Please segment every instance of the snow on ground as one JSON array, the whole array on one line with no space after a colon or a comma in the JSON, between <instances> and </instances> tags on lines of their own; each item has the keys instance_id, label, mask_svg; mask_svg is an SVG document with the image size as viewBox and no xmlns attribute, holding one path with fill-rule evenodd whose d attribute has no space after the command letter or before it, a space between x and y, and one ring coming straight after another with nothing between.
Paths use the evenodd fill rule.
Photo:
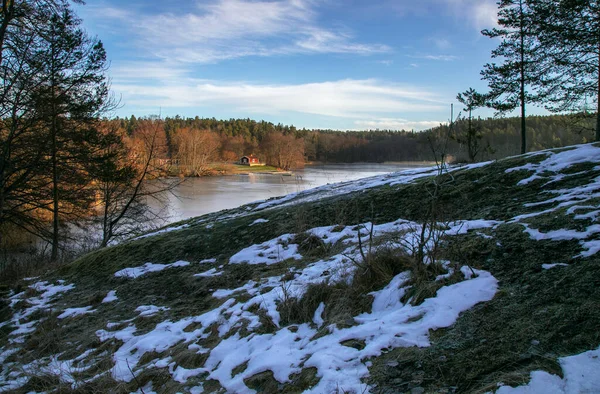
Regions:
<instances>
[{"instance_id":1,"label":"snow on ground","mask_svg":"<svg viewBox=\"0 0 600 394\"><path fill-rule=\"evenodd\" d=\"M600 162L600 148L590 144L584 144L570 147L563 151L558 152L546 151L542 153L549 157L538 164L529 163L523 166L507 169L505 173L521 170L527 170L535 172L531 176L520 181L518 185L525 185L537 179L548 177L541 175L547 172L555 173L550 178L550 183L561 179L565 176L558 173L575 164L589 162Z\"/></svg>"},{"instance_id":2,"label":"snow on ground","mask_svg":"<svg viewBox=\"0 0 600 394\"><path fill-rule=\"evenodd\" d=\"M292 193L282 197L272 199L258 204L254 209L255 211L273 207L279 207L288 205L308 202L337 195L341 195L384 185L394 185L410 183L419 178L437 174L437 168L433 167L407 170L395 173L380 175L356 180L325 185L312 189L295 193Z\"/></svg>"},{"instance_id":3,"label":"snow on ground","mask_svg":"<svg viewBox=\"0 0 600 394\"><path fill-rule=\"evenodd\" d=\"M201 264L205 264L216 263L217 259L216 258L212 258L210 259L205 259L200 261L199 263Z\"/></svg>"},{"instance_id":4,"label":"snow on ground","mask_svg":"<svg viewBox=\"0 0 600 394\"><path fill-rule=\"evenodd\" d=\"M354 317L354 327L339 329L334 325L327 327L325 335L313 339L326 320L324 303L318 306L311 323L282 327L277 304L287 297L301 297L309 285L324 282L333 283L350 280L355 267L348 258L356 256L357 231L372 231L368 223L360 226L317 228L310 231L328 242L342 241L348 246L343 253L309 264L301 270L290 268L292 279L283 280L283 276L264 278L260 281L250 281L236 289L218 289L213 294L214 298L223 300L222 305L201 315L188 317L177 321L167 320L159 323L152 331L136 336L137 329L131 321L124 329L114 331L100 330L96 333L102 342L113 338L124 342L114 355L113 378L129 382L134 378L129 368L139 373L145 367L167 366L174 380L184 383L191 377L208 373L208 379L216 379L228 392L245 393L253 392L244 384L244 379L270 369L279 382L287 382L291 374L298 373L304 368L315 367L321 379L317 385L306 392L323 393L338 389L363 391L365 387L361 379L368 375L368 369L363 360L380 355L384 348L403 346L429 346L428 331L452 325L461 313L478 303L490 300L496 292L498 282L486 271L476 271L477 277L471 277L471 271L464 269L465 281L441 288L436 297L427 300L417 307L400 302L411 274L406 272L395 277L386 288L371 294L374 298L372 311ZM170 359L155 360L146 366L139 365L142 356L149 352L163 352L182 341L190 348L209 355L204 367L191 370L183 368ZM244 249L233 260L274 264L284 259L269 259L276 247L289 242L293 235L287 234L267 242ZM373 236L379 237L401 232L405 234L419 231L420 227L409 221L397 221L373 226ZM270 334L260 334L257 330L262 324L258 309L269 317L278 330ZM202 341L210 336L215 325L221 340L212 350L202 347ZM359 350L341 344L352 339L364 341L366 348ZM243 364L247 367L233 376L233 370ZM199 324L194 330L186 330L193 323ZM481 223L473 223L472 228L482 228ZM241 333L243 327L249 334L244 337ZM237 295L245 295L238 302ZM468 223L460 228L470 228Z\"/></svg>"},{"instance_id":5,"label":"snow on ground","mask_svg":"<svg viewBox=\"0 0 600 394\"><path fill-rule=\"evenodd\" d=\"M216 379L229 392L253 392L244 384L244 379L270 369L278 381L283 383L304 368L316 367L320 382L308 391L316 393L344 390L366 392L361 379L368 375L367 359L380 355L384 349L405 346L429 346L428 331L452 325L460 314L478 303L490 300L497 290L497 281L490 273L461 267L464 281L440 288L435 296L416 306L401 303L411 273L398 274L384 289L372 293L373 303L371 312L355 316L353 326L341 329L333 325L325 327L327 305L320 303L310 323L282 327L277 304L288 297L302 297L309 285L324 282L333 283L350 280L356 267L349 260L358 257L357 244L360 236L364 242L369 237L388 237L385 241L402 247L413 246L421 225L404 219L389 223L318 227L307 231L327 244L342 243L347 246L345 251L327 259L311 263L300 269L290 268L290 275L275 276L245 283L234 289L216 289L212 294L222 305L203 314L174 321L166 320L156 325L153 330L139 334L132 319L117 323L108 323L106 329L95 332L101 341L116 339L123 343L113 356L115 366L111 372L116 380L130 381L145 368L167 367L174 380L183 384L191 377L207 374L209 379ZM504 222L489 220L456 221L439 230L449 235L464 234L471 230L494 229L504 223L520 223L533 240L579 240L583 248L582 257L600 252L600 224L591 224L583 230L561 229L544 233L527 223L527 219L563 209L576 220L598 221L600 207L590 201L600 197L600 177L588 184L566 189L548 191L549 199L524 205L535 211ZM595 392L600 386L596 372L600 367L598 350L559 359L564 373L564 379L541 371L532 372L530 385L515 388L500 387L498 393L545 392L554 388L557 393ZM325 186L262 202L246 211L216 215L215 221L252 214L259 210L306 202L383 185L408 184L419 178L437 174L436 167L407 171ZM513 168L505 171L527 170L534 173L519 183L525 185L540 177L554 183L574 174L558 174L572 164L600 160L600 148L585 144L562 152L542 152L547 157L539 163ZM301 260L297 245L291 244L294 234L286 234L269 241L243 249L230 258L230 263L273 264L290 259ZM23 342L26 335L34 331L37 321L27 321L27 317L39 309L46 309L58 294L72 289L73 285L50 285L45 281L30 286L42 294L28 300L31 306L15 314L10 324L16 327L9 337L12 346ZM140 365L143 355L150 352L163 352L183 341L193 351L209 355L203 368L185 369L168 357ZM188 266L189 262L179 261L172 264L147 263L140 267L126 268L115 273L116 277L136 278L142 275L170 268ZM5 380L11 365L3 362L19 348L0 349L3 373L0 379L0 391L7 387L16 388L26 382L26 375L11 375L10 381ZM150 316L169 308L143 304L136 309L140 316ZM201 342L213 334L215 328L221 340L213 349L204 348ZM259 330L266 315L278 329L266 335ZM64 317L91 312L91 307L66 309ZM342 345L349 340L360 340L366 347L358 349ZM75 360L61 361L60 367L85 368ZM207 277L220 275L222 271L213 268L194 276ZM11 308L25 298L21 293L11 297ZM188 227L183 225L161 230L147 236ZM567 265L563 263L543 264L543 270ZM117 299L114 289L102 302L111 302ZM435 278L441 280L454 272L447 267L448 273ZM250 225L265 223L266 219L258 219ZM206 259L200 263L216 263L216 259ZM202 392L202 387L194 387L190 392ZM489 164L480 163L466 167L474 168Z\"/></svg>"},{"instance_id":6,"label":"snow on ground","mask_svg":"<svg viewBox=\"0 0 600 394\"><path fill-rule=\"evenodd\" d=\"M551 269L557 267L567 267L568 265L569 264L561 263L555 263L551 264L542 264L542 269L546 270Z\"/></svg>"},{"instance_id":7,"label":"snow on ground","mask_svg":"<svg viewBox=\"0 0 600 394\"><path fill-rule=\"evenodd\" d=\"M139 313L139 317L148 317L156 314L163 311L167 311L171 309L167 307L158 307L154 305L143 305L138 307L134 310Z\"/></svg>"},{"instance_id":8,"label":"snow on ground","mask_svg":"<svg viewBox=\"0 0 600 394\"><path fill-rule=\"evenodd\" d=\"M536 394L534 393L554 394L596 393L600 392L600 348L582 353L577 355L558 358L563 371L563 378L544 371L535 371L531 372L531 380L527 385L518 387L502 386L496 392L496 394Z\"/></svg>"},{"instance_id":9,"label":"snow on ground","mask_svg":"<svg viewBox=\"0 0 600 394\"><path fill-rule=\"evenodd\" d=\"M9 356L19 351L21 344L25 342L27 335L35 331L38 324L44 319L34 320L30 320L31 316L40 311L50 311L52 308L52 303L58 299L62 294L75 288L73 284L64 285L64 281L57 281L58 284L52 284L46 281L40 281L29 286L29 289L35 290L38 294L28 297L24 291L10 297L10 308L14 311L11 319L0 324L0 326L9 325L15 328L8 335L8 345L4 347L0 347L0 392L13 390L18 388L25 384L29 379L26 368L21 365L19 369L15 369L16 363L6 361ZM19 303L25 302L27 306L23 309L19 309Z\"/></svg>"},{"instance_id":10,"label":"snow on ground","mask_svg":"<svg viewBox=\"0 0 600 394\"><path fill-rule=\"evenodd\" d=\"M285 234L281 236L258 245L253 245L240 251L231 257L229 261L232 264L239 264L245 262L249 264L265 264L270 265L289 259L294 259L298 260L302 259L302 256L298 254L298 245L289 243L294 236L290 234Z\"/></svg>"},{"instance_id":11,"label":"snow on ground","mask_svg":"<svg viewBox=\"0 0 600 394\"><path fill-rule=\"evenodd\" d=\"M171 264L161 264L147 263L143 265L138 267L126 268L116 272L113 276L120 277L137 278L148 273L159 272L171 268L190 266L190 263L185 261L178 261Z\"/></svg>"},{"instance_id":12,"label":"snow on ground","mask_svg":"<svg viewBox=\"0 0 600 394\"><path fill-rule=\"evenodd\" d=\"M261 218L257 219L248 226L253 226L257 224L265 223L269 222L269 220Z\"/></svg>"},{"instance_id":13,"label":"snow on ground","mask_svg":"<svg viewBox=\"0 0 600 394\"><path fill-rule=\"evenodd\" d=\"M565 209L566 215L573 215L574 220L585 220L597 223L600 212L600 207L597 203L593 204L594 200L600 199L600 176L585 184L557 190L541 191L541 195L548 195L550 198L537 202L525 203L524 207L533 208L540 207L540 210L514 217L507 223L519 223L524 226L524 230L533 240L579 240L583 251L575 257L588 257L600 251L600 224L592 224L586 227L584 231L569 229L560 229L544 232L532 227L526 220L538 216L545 215ZM557 152L547 151L538 153L548 156L546 159L537 164L529 163L525 165L508 169L507 173L520 170L533 171L532 175L517 183L525 186L536 179L545 179L548 184L580 175L582 173L559 174L574 164L589 162L600 162L600 148L589 144L569 147L566 151Z\"/></svg>"},{"instance_id":14,"label":"snow on ground","mask_svg":"<svg viewBox=\"0 0 600 394\"><path fill-rule=\"evenodd\" d=\"M213 277L222 275L223 273L222 271L218 271L216 268L212 268L207 271L193 275L196 277Z\"/></svg>"},{"instance_id":15,"label":"snow on ground","mask_svg":"<svg viewBox=\"0 0 600 394\"><path fill-rule=\"evenodd\" d=\"M90 306L85 306L87 307L68 308L64 310L61 314L56 317L59 319L63 319L82 315L92 313L96 311Z\"/></svg>"},{"instance_id":16,"label":"snow on ground","mask_svg":"<svg viewBox=\"0 0 600 394\"><path fill-rule=\"evenodd\" d=\"M116 290L110 290L107 295L102 301L102 303L109 303L118 300L118 298L116 294Z\"/></svg>"}]
</instances>

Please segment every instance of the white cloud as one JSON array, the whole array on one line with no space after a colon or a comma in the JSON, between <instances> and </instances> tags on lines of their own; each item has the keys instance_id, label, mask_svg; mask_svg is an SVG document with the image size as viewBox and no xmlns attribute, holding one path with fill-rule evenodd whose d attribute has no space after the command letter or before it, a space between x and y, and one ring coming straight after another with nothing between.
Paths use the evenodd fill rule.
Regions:
<instances>
[{"instance_id":1,"label":"white cloud","mask_svg":"<svg viewBox=\"0 0 600 394\"><path fill-rule=\"evenodd\" d=\"M474 9L472 14L472 18L474 22L476 27L480 30L487 28L492 28L498 26L498 20L497 15L498 11L498 7L495 3L487 1L479 2L474 5Z\"/></svg>"},{"instance_id":2,"label":"white cloud","mask_svg":"<svg viewBox=\"0 0 600 394\"><path fill-rule=\"evenodd\" d=\"M497 24L497 13L498 7L495 0L422 0L413 2L392 0L389 5L394 10L403 16L414 14L417 15L424 15L439 11L440 5L461 24L467 23L478 31L487 28L494 28ZM440 47L440 49L448 49L446 48Z\"/></svg>"},{"instance_id":3,"label":"white cloud","mask_svg":"<svg viewBox=\"0 0 600 394\"><path fill-rule=\"evenodd\" d=\"M346 31L324 27L318 23L315 0L282 0L278 1L228 0L217 0L209 4L198 3L194 9L185 13L167 13L151 14L104 7L99 7L100 13L90 15L104 24L109 20L127 27L128 34L134 38L138 48L155 57L192 63L213 63L228 59L250 56L266 56L301 53L351 53L363 55L386 52L391 48L381 44L368 44L355 42L351 34Z\"/></svg>"},{"instance_id":4,"label":"white cloud","mask_svg":"<svg viewBox=\"0 0 600 394\"><path fill-rule=\"evenodd\" d=\"M140 107L193 108L212 106L226 107L233 111L251 113L259 115L289 112L354 119L370 119L402 114L435 112L445 109L445 105L441 98L425 89L396 85L374 80L345 80L289 85L259 84L241 82L235 83L195 80L168 81L163 86L150 86L138 84L114 84L113 89L123 97L123 103L128 106Z\"/></svg>"},{"instance_id":5,"label":"white cloud","mask_svg":"<svg viewBox=\"0 0 600 394\"><path fill-rule=\"evenodd\" d=\"M478 31L487 28L492 28L497 26L497 17L498 7L495 0L436 0L447 3L456 18L462 19L466 17L472 26L478 30Z\"/></svg>"},{"instance_id":6,"label":"white cloud","mask_svg":"<svg viewBox=\"0 0 600 394\"><path fill-rule=\"evenodd\" d=\"M112 65L110 72L112 79L120 83L133 83L137 81L146 79L151 80L159 80L163 81L183 78L188 74L189 70L171 62L157 61L122 61Z\"/></svg>"},{"instance_id":7,"label":"white cloud","mask_svg":"<svg viewBox=\"0 0 600 394\"><path fill-rule=\"evenodd\" d=\"M423 59L437 61L442 61L446 62L453 61L459 59L459 57L452 55L409 55L408 58Z\"/></svg>"},{"instance_id":8,"label":"white cloud","mask_svg":"<svg viewBox=\"0 0 600 394\"><path fill-rule=\"evenodd\" d=\"M436 121L411 121L400 118L379 118L381 119L363 120L359 120L354 122L358 130L372 130L376 129L383 130L415 130L419 131L429 129L438 126L444 122Z\"/></svg>"}]
</instances>

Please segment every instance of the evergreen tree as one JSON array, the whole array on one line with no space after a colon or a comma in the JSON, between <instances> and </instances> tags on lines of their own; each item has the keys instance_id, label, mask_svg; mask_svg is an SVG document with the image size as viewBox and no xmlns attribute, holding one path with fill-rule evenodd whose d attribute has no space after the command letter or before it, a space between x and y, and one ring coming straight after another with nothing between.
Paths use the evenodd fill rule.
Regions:
<instances>
[{"instance_id":1,"label":"evergreen tree","mask_svg":"<svg viewBox=\"0 0 600 394\"><path fill-rule=\"evenodd\" d=\"M81 216L88 208L93 195L88 187L89 178L85 171L85 166L96 149L95 143L99 141L96 134L95 122L109 103L107 82L104 73L106 69L106 56L102 43L96 40L90 39L80 27L80 21L66 7L62 12L52 15L49 24L42 34L45 46L37 55L40 72L38 78L46 83L36 91L37 105L42 115L40 120L47 133L49 149L48 154L48 163L50 183L49 209L52 218L51 257L54 261L58 256L60 224L61 220L74 220Z\"/></svg>"},{"instance_id":2,"label":"evergreen tree","mask_svg":"<svg viewBox=\"0 0 600 394\"><path fill-rule=\"evenodd\" d=\"M47 183L42 174L44 167L41 162L48 152L44 133L39 125L40 107L36 105L38 94L46 81L39 77L42 71L38 56L46 45L40 33L48 26L50 15L54 12L64 9L67 5L65 1L57 0L34 0L28 1L0 0L0 11L0 231L9 223L38 235L44 235L45 231L44 221L38 214L42 198L41 191L47 187Z\"/></svg>"},{"instance_id":3,"label":"evergreen tree","mask_svg":"<svg viewBox=\"0 0 600 394\"><path fill-rule=\"evenodd\" d=\"M544 46L544 56L552 60L553 67L552 74L556 77L544 86L548 96L547 108L559 112L567 111L585 113L588 100L595 103L596 116L595 127L595 140L600 142L600 102L598 98L600 93L600 0L538 0L533 4L537 17L536 23L541 28L539 36Z\"/></svg>"},{"instance_id":4,"label":"evergreen tree","mask_svg":"<svg viewBox=\"0 0 600 394\"><path fill-rule=\"evenodd\" d=\"M542 99L536 92L535 87L540 84L545 75L545 65L540 54L540 45L537 39L537 29L535 23L535 16L529 2L525 0L499 0L498 23L500 27L489 30L483 30L482 34L494 39L498 38L502 40L497 48L492 51L492 59L502 59L501 64L493 63L486 64L482 73L483 79L487 80L490 88L489 99L489 105L494 108L500 113L504 113L520 108L521 122L521 153L525 153L527 149L526 130L526 104L538 102Z\"/></svg>"},{"instance_id":5,"label":"evergreen tree","mask_svg":"<svg viewBox=\"0 0 600 394\"><path fill-rule=\"evenodd\" d=\"M484 95L476 91L472 88L469 88L468 90L457 95L457 100L464 105L464 109L468 114L467 120L468 124L465 135L457 134L454 137L458 142L467 146L467 150L470 162L474 162L479 151L480 145L480 141L482 137L479 125L475 126L473 124L473 117L472 112L476 109L484 105L486 99Z\"/></svg>"}]
</instances>

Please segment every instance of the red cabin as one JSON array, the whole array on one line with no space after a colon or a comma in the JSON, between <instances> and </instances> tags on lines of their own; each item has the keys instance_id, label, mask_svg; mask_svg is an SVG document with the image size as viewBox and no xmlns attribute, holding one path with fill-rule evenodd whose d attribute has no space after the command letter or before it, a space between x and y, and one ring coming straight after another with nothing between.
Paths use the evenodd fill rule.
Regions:
<instances>
[{"instance_id":1,"label":"red cabin","mask_svg":"<svg viewBox=\"0 0 600 394\"><path fill-rule=\"evenodd\" d=\"M255 166L262 165L260 162L259 158L251 154L252 155L247 156L243 156L240 160L240 164L245 165L251 166Z\"/></svg>"}]
</instances>

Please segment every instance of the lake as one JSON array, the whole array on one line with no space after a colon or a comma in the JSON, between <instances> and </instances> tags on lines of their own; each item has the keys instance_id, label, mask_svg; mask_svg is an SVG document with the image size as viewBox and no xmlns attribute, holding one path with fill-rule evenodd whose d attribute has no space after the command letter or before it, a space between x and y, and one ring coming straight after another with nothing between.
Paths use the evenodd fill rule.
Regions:
<instances>
[{"instance_id":1,"label":"lake","mask_svg":"<svg viewBox=\"0 0 600 394\"><path fill-rule=\"evenodd\" d=\"M412 168L423 167L423 164L379 164L356 163L348 164L307 165L304 169L295 171L290 177L278 174L255 174L214 177L188 178L174 190L175 196L169 196L169 206L166 210L166 221L171 222L178 221L225 209L235 208L248 203L301 191L327 184L353 180Z\"/></svg>"}]
</instances>

